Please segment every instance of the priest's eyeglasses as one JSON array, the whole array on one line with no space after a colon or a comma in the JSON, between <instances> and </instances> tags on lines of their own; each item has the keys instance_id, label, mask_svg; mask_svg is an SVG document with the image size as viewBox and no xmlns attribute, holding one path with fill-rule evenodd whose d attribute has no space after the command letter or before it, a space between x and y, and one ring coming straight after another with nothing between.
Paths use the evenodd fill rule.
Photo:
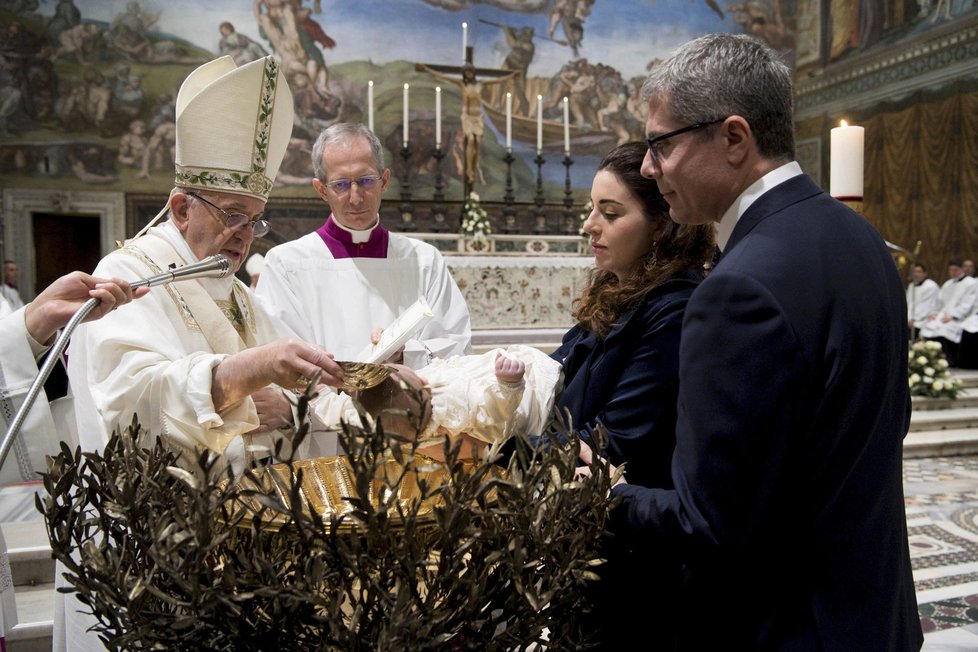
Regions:
<instances>
[{"instance_id":1,"label":"priest's eyeglasses","mask_svg":"<svg viewBox=\"0 0 978 652\"><path fill-rule=\"evenodd\" d=\"M349 192L354 184L358 186L364 191L370 191L376 187L382 177L375 175L368 175L359 177L355 179L339 179L327 182L324 185L328 187L335 193L339 195L343 195Z\"/></svg>"},{"instance_id":2,"label":"priest's eyeglasses","mask_svg":"<svg viewBox=\"0 0 978 652\"><path fill-rule=\"evenodd\" d=\"M720 123L728 118L724 117L716 120L703 122L698 122L664 134L646 139L653 161L657 166L661 166L661 160L660 143L679 135L685 133L701 129L716 124Z\"/></svg>"},{"instance_id":3,"label":"priest's eyeglasses","mask_svg":"<svg viewBox=\"0 0 978 652\"><path fill-rule=\"evenodd\" d=\"M214 217L223 223L225 227L231 230L236 230L244 227L245 225L250 224L255 238L260 238L267 234L270 230L270 222L263 218L263 212L253 218L245 214L237 212L229 212L211 202L194 192L187 192L186 194L197 199L215 209L223 216L223 220L215 214Z\"/></svg>"}]
</instances>

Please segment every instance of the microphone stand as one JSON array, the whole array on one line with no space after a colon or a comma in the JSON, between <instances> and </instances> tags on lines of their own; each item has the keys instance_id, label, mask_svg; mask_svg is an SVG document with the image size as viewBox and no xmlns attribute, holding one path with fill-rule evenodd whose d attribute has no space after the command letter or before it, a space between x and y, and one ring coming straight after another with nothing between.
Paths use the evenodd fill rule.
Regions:
<instances>
[{"instance_id":1,"label":"microphone stand","mask_svg":"<svg viewBox=\"0 0 978 652\"><path fill-rule=\"evenodd\" d=\"M30 387L23 403L10 424L0 446L0 467L1 469L17 435L37 397L61 356L74 330L100 302L100 299L89 298L67 323L51 349L37 376ZM214 255L200 262L131 283L131 288L152 287L169 283L178 280L205 277L225 278L231 271L231 262L225 255Z\"/></svg>"}]
</instances>

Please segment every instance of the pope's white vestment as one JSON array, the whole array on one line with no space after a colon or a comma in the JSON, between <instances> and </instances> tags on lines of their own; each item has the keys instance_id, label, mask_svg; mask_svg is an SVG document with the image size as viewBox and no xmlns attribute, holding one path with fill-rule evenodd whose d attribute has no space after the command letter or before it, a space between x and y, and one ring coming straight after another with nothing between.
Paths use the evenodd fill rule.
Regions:
<instances>
[{"instance_id":1,"label":"pope's white vestment","mask_svg":"<svg viewBox=\"0 0 978 652\"><path fill-rule=\"evenodd\" d=\"M131 425L134 413L143 429L163 438L172 449L192 455L206 448L233 458L244 457L244 446L271 445L272 435L247 435L260 424L253 400L249 396L221 411L216 410L211 395L212 369L232 353L273 341L278 334L266 314L255 308L250 290L235 278L182 280L152 289L149 294L97 320L77 327L68 350L68 372L75 399L79 443L85 451L102 450L111 431ZM167 222L102 259L92 275L133 281L199 261L174 225ZM84 631L95 622L73 595L56 601L54 650L99 650L103 648L96 635ZM55 578L59 586L66 585L60 574L64 567L59 563Z\"/></svg>"},{"instance_id":2,"label":"pope's white vestment","mask_svg":"<svg viewBox=\"0 0 978 652\"><path fill-rule=\"evenodd\" d=\"M386 258L335 258L318 233L314 232L273 248L265 255L265 265L257 290L260 301L272 316L286 325L290 335L320 345L333 354L336 360L353 361L370 342L371 332L376 328L385 328L421 297L425 298L435 316L416 337L405 344L404 365L416 369L426 365L431 356L446 357L468 353L471 339L470 320L466 304L440 253L428 243L390 233Z\"/></svg>"},{"instance_id":3,"label":"pope's white vestment","mask_svg":"<svg viewBox=\"0 0 978 652\"><path fill-rule=\"evenodd\" d=\"M152 289L148 295L76 330L68 350L68 371L75 398L79 442L84 450L102 450L112 430L126 428L135 416L144 429L164 438L174 449L190 452L208 449L222 454L233 440L259 426L255 405L250 396L218 412L211 398L212 369L230 354L275 340L278 335L267 316L254 306L251 293L237 278L182 280ZM198 261L173 223L167 222L148 231L146 235L103 258L93 275L133 281ZM247 443L264 443L246 435Z\"/></svg>"}]
</instances>

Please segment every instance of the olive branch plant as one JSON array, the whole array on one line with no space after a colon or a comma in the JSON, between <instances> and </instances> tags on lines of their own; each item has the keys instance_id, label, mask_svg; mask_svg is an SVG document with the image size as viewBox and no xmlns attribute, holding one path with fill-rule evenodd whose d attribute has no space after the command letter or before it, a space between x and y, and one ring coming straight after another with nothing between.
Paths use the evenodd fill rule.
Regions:
<instances>
[{"instance_id":1,"label":"olive branch plant","mask_svg":"<svg viewBox=\"0 0 978 652\"><path fill-rule=\"evenodd\" d=\"M608 498L612 480L605 465L593 463L589 478L576 475L580 443L572 427L560 427L537 442L523 436L512 439L507 454L499 444L488 448L479 459L467 461L460 444L445 445L444 482L418 481L418 501L396 500L406 474L386 472L392 459L405 467L431 464L416 454L416 442L385 435L382 426L344 425L340 438L356 489L344 512L322 515L311 509L302 492L303 470L281 473L281 466L256 465L237 478L212 453L185 460L134 423L123 432L115 432L101 454L63 446L42 477L47 495L36 502L44 516L54 557L62 563L66 587L95 618L93 629L110 650L463 650L580 649L588 643L579 618L589 607L587 588L601 562L597 552L612 503ZM293 450L308 434L309 424L302 417L293 435ZM274 473L285 488L280 494L263 490ZM298 414L305 415L313 388L298 399Z\"/></svg>"}]
</instances>

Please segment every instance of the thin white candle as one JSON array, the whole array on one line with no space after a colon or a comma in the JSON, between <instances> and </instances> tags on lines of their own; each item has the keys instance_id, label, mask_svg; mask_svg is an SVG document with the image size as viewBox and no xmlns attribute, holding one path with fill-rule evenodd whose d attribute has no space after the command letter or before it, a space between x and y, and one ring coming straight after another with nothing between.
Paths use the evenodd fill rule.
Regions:
<instances>
[{"instance_id":1,"label":"thin white candle","mask_svg":"<svg viewBox=\"0 0 978 652\"><path fill-rule=\"evenodd\" d=\"M435 138L436 149L440 149L441 143L441 87L435 87L435 115L436 113L435 128L436 131Z\"/></svg>"},{"instance_id":2,"label":"thin white candle","mask_svg":"<svg viewBox=\"0 0 978 652\"><path fill-rule=\"evenodd\" d=\"M462 22L462 28L463 32L462 45L463 63L467 62L466 61L467 49L467 35L468 27L467 22Z\"/></svg>"},{"instance_id":3,"label":"thin white candle","mask_svg":"<svg viewBox=\"0 0 978 652\"><path fill-rule=\"evenodd\" d=\"M405 83L403 87L403 146L407 147L409 140L409 122L408 118L409 112L409 84Z\"/></svg>"},{"instance_id":4,"label":"thin white candle","mask_svg":"<svg viewBox=\"0 0 978 652\"><path fill-rule=\"evenodd\" d=\"M542 95L538 94L537 99L537 151L538 155L542 152L543 134L542 104Z\"/></svg>"},{"instance_id":5,"label":"thin white candle","mask_svg":"<svg viewBox=\"0 0 978 652\"><path fill-rule=\"evenodd\" d=\"M840 127L831 129L830 186L830 195L839 198L845 198L862 199L864 190L864 127L850 126L843 120Z\"/></svg>"},{"instance_id":6,"label":"thin white candle","mask_svg":"<svg viewBox=\"0 0 978 652\"><path fill-rule=\"evenodd\" d=\"M506 126L505 139L506 149L511 152L512 149L512 140L511 136L512 124L512 93L507 92L506 97Z\"/></svg>"},{"instance_id":7,"label":"thin white candle","mask_svg":"<svg viewBox=\"0 0 978 652\"><path fill-rule=\"evenodd\" d=\"M368 82L368 94L367 98L368 108L368 126L371 131L374 131L374 102L373 89L374 83L372 80Z\"/></svg>"},{"instance_id":8,"label":"thin white candle","mask_svg":"<svg viewBox=\"0 0 978 652\"><path fill-rule=\"evenodd\" d=\"M563 97L564 141L564 150L566 155L569 155L570 151L570 142L569 119L569 101L567 96Z\"/></svg>"}]
</instances>

